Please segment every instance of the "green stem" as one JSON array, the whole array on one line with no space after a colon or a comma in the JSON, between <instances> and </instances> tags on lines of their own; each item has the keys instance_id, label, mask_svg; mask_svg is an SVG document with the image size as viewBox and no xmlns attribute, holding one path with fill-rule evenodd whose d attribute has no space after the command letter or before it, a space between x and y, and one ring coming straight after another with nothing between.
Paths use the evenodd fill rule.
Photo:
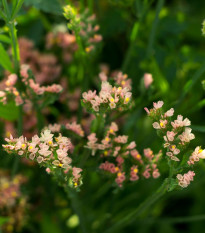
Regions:
<instances>
[{"instance_id":1,"label":"green stem","mask_svg":"<svg viewBox=\"0 0 205 233\"><path fill-rule=\"evenodd\" d=\"M146 54L148 58L152 52L153 47L156 33L157 28L159 20L159 14L164 4L164 0L158 0L156 8L156 13L154 21L152 27L148 43L147 51Z\"/></svg>"},{"instance_id":2,"label":"green stem","mask_svg":"<svg viewBox=\"0 0 205 233\"><path fill-rule=\"evenodd\" d=\"M82 233L86 233L88 232L86 224L85 215L84 213L83 215L82 209L82 205L81 207L79 196L78 198L78 193L74 190L68 187L65 187L65 190L71 202L71 205L75 213L76 214L77 214L79 219L80 225L82 232Z\"/></svg>"},{"instance_id":3,"label":"green stem","mask_svg":"<svg viewBox=\"0 0 205 233\"><path fill-rule=\"evenodd\" d=\"M91 131L96 133L98 137L102 136L104 132L105 120L105 118L103 114L99 114L95 116L97 117L93 120L91 128Z\"/></svg>"},{"instance_id":4,"label":"green stem","mask_svg":"<svg viewBox=\"0 0 205 233\"><path fill-rule=\"evenodd\" d=\"M38 133L40 134L41 131L44 125L43 116L41 112L41 110L37 103L35 103L34 106L36 111L37 123Z\"/></svg>"},{"instance_id":5,"label":"green stem","mask_svg":"<svg viewBox=\"0 0 205 233\"><path fill-rule=\"evenodd\" d=\"M19 70L19 60L20 62L19 48L18 43L16 30L14 22L9 22L8 24L9 30L10 28L9 33L11 38L12 46L12 50L14 62L14 66L15 72L16 73L18 74Z\"/></svg>"},{"instance_id":6,"label":"green stem","mask_svg":"<svg viewBox=\"0 0 205 233\"><path fill-rule=\"evenodd\" d=\"M123 227L130 223L131 222L142 214L148 209L164 195L165 195L166 191L167 191L168 179L166 179L157 191L152 195L147 198L144 202L140 204L138 208L133 211L125 217L112 226L111 228L104 232L105 233L111 233L118 229Z\"/></svg>"}]
</instances>

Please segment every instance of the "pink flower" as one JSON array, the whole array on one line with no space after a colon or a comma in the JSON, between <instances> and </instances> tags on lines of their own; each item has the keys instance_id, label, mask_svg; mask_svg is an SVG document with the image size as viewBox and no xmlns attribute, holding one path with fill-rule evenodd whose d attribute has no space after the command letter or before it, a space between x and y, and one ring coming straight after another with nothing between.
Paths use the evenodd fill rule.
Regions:
<instances>
[{"instance_id":1,"label":"pink flower","mask_svg":"<svg viewBox=\"0 0 205 233\"><path fill-rule=\"evenodd\" d=\"M165 117L169 117L173 116L174 112L174 109L172 107L171 109L167 111L164 115Z\"/></svg>"},{"instance_id":2,"label":"pink flower","mask_svg":"<svg viewBox=\"0 0 205 233\"><path fill-rule=\"evenodd\" d=\"M168 141L173 141L174 140L174 136L177 135L172 131L167 131L167 137Z\"/></svg>"},{"instance_id":3,"label":"pink flower","mask_svg":"<svg viewBox=\"0 0 205 233\"><path fill-rule=\"evenodd\" d=\"M122 183L124 182L125 178L125 172L118 172L117 175L117 179L116 177L115 182L119 185L117 186L122 187Z\"/></svg>"},{"instance_id":4,"label":"pink flower","mask_svg":"<svg viewBox=\"0 0 205 233\"><path fill-rule=\"evenodd\" d=\"M52 124L54 125L50 124L49 123L48 128L49 130L54 133L55 132L60 132L61 126L60 124Z\"/></svg>"},{"instance_id":5,"label":"pink flower","mask_svg":"<svg viewBox=\"0 0 205 233\"><path fill-rule=\"evenodd\" d=\"M196 147L194 151L190 157L189 158L188 162L187 162L189 165L194 164L194 163L199 161L200 157L201 159L205 159L205 150L202 150L199 146L197 147Z\"/></svg>"},{"instance_id":6,"label":"pink flower","mask_svg":"<svg viewBox=\"0 0 205 233\"><path fill-rule=\"evenodd\" d=\"M102 82L106 82L108 78L104 72L101 72L99 75L100 78Z\"/></svg>"},{"instance_id":7,"label":"pink flower","mask_svg":"<svg viewBox=\"0 0 205 233\"><path fill-rule=\"evenodd\" d=\"M193 176L194 178L195 174L193 171L189 171L189 172L183 175L179 174L177 176L178 181L178 185L182 187L182 188L186 188L190 183L190 181L193 181Z\"/></svg>"},{"instance_id":8,"label":"pink flower","mask_svg":"<svg viewBox=\"0 0 205 233\"><path fill-rule=\"evenodd\" d=\"M149 148L145 149L144 148L144 152L145 158L146 156L149 160L153 160L152 159L154 156L153 151Z\"/></svg>"},{"instance_id":9,"label":"pink flower","mask_svg":"<svg viewBox=\"0 0 205 233\"><path fill-rule=\"evenodd\" d=\"M190 126L191 124L191 123L187 118L183 120L183 116L179 115L178 114L177 121L176 119L173 123L172 121L171 123L174 129L175 128L187 126Z\"/></svg>"},{"instance_id":10,"label":"pink flower","mask_svg":"<svg viewBox=\"0 0 205 233\"><path fill-rule=\"evenodd\" d=\"M41 133L41 138L39 139L43 142L46 142L50 144L52 144L54 134L53 133L52 135L50 130L46 130Z\"/></svg>"},{"instance_id":11,"label":"pink flower","mask_svg":"<svg viewBox=\"0 0 205 233\"><path fill-rule=\"evenodd\" d=\"M139 176L137 175L139 171L138 170L138 166L137 165L133 165L131 168L130 175L130 179L131 181L135 181L139 179Z\"/></svg>"},{"instance_id":12,"label":"pink flower","mask_svg":"<svg viewBox=\"0 0 205 233\"><path fill-rule=\"evenodd\" d=\"M148 89L151 84L152 84L153 80L152 74L148 73L145 73L143 79L144 77L144 84L146 89Z\"/></svg>"},{"instance_id":13,"label":"pink flower","mask_svg":"<svg viewBox=\"0 0 205 233\"><path fill-rule=\"evenodd\" d=\"M127 143L128 137L129 136L122 135L124 136L119 136L114 139L115 142L124 144Z\"/></svg>"},{"instance_id":14,"label":"pink flower","mask_svg":"<svg viewBox=\"0 0 205 233\"><path fill-rule=\"evenodd\" d=\"M17 80L17 78L18 78L16 74L12 74L8 76L8 80L6 81L6 85L9 86L14 86L16 84Z\"/></svg>"},{"instance_id":15,"label":"pink flower","mask_svg":"<svg viewBox=\"0 0 205 233\"><path fill-rule=\"evenodd\" d=\"M67 157L67 150L63 149L65 150L61 149L57 149L59 150L56 150L57 156L58 154L58 159L61 160L66 157Z\"/></svg>"},{"instance_id":16,"label":"pink flower","mask_svg":"<svg viewBox=\"0 0 205 233\"><path fill-rule=\"evenodd\" d=\"M130 143L127 147L127 149L130 149L131 150L135 148L136 147L136 143L134 141Z\"/></svg>"},{"instance_id":17,"label":"pink flower","mask_svg":"<svg viewBox=\"0 0 205 233\"><path fill-rule=\"evenodd\" d=\"M96 95L96 91L93 91L93 93L90 89L88 92L84 92L82 95L82 96L84 100L89 102L90 101L94 99Z\"/></svg>"},{"instance_id":18,"label":"pink flower","mask_svg":"<svg viewBox=\"0 0 205 233\"><path fill-rule=\"evenodd\" d=\"M182 143L186 142L190 142L191 139L192 141L195 137L195 135L191 133L192 129L190 128L185 128L185 130L182 134L178 136Z\"/></svg>"},{"instance_id":19,"label":"pink flower","mask_svg":"<svg viewBox=\"0 0 205 233\"><path fill-rule=\"evenodd\" d=\"M82 169L81 168L73 167L73 169L72 173L74 177L74 179L78 180L79 179L81 175L80 172L82 172Z\"/></svg>"},{"instance_id":20,"label":"pink flower","mask_svg":"<svg viewBox=\"0 0 205 233\"><path fill-rule=\"evenodd\" d=\"M153 105L155 109L159 109L163 106L164 102L162 101L158 101L156 104L154 101Z\"/></svg>"},{"instance_id":21,"label":"pink flower","mask_svg":"<svg viewBox=\"0 0 205 233\"><path fill-rule=\"evenodd\" d=\"M49 150L49 146L46 144L44 143L39 145L40 149L38 152L39 154L45 157L49 156L49 154L50 156L52 152Z\"/></svg>"},{"instance_id":22,"label":"pink flower","mask_svg":"<svg viewBox=\"0 0 205 233\"><path fill-rule=\"evenodd\" d=\"M160 129L160 124L157 122L155 122L151 125L153 125L153 128L158 129Z\"/></svg>"},{"instance_id":23,"label":"pink flower","mask_svg":"<svg viewBox=\"0 0 205 233\"><path fill-rule=\"evenodd\" d=\"M80 124L75 123L77 122L74 122L66 124L66 129L73 131L73 132L82 137L84 136L84 132Z\"/></svg>"},{"instance_id":24,"label":"pink flower","mask_svg":"<svg viewBox=\"0 0 205 233\"><path fill-rule=\"evenodd\" d=\"M150 112L146 106L144 109L147 113L149 116Z\"/></svg>"}]
</instances>

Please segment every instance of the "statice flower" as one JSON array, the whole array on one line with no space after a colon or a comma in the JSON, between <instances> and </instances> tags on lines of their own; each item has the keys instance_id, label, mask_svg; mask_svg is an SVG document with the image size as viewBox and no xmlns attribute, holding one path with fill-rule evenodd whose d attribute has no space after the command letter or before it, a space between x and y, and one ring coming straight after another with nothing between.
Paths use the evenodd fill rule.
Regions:
<instances>
[{"instance_id":1,"label":"statice flower","mask_svg":"<svg viewBox=\"0 0 205 233\"><path fill-rule=\"evenodd\" d=\"M125 88L112 86L109 82L102 82L101 89L98 96L96 93L96 91L92 92L93 91L84 92L82 96L83 96L82 104L89 110L96 113L100 112L104 112L108 111L112 109L125 109L129 107L131 102L131 98L132 94L126 86Z\"/></svg>"},{"instance_id":2,"label":"statice flower","mask_svg":"<svg viewBox=\"0 0 205 233\"><path fill-rule=\"evenodd\" d=\"M193 171L189 171L189 172L183 175L179 174L177 175L178 185L182 187L182 188L186 188L190 183L192 180L193 182L193 176L194 178L195 174Z\"/></svg>"},{"instance_id":3,"label":"statice flower","mask_svg":"<svg viewBox=\"0 0 205 233\"><path fill-rule=\"evenodd\" d=\"M149 178L152 176L154 178L158 178L160 175L159 171L157 167L157 163L161 155L161 151L159 154L155 155L152 150L148 148L144 150L144 156L141 156L136 149L136 143L133 141L128 143L128 136L124 135L117 136L118 126L113 121L108 128L105 136L101 141L97 138L95 132L88 136L88 141L86 147L92 150L92 156L98 151L100 151L101 157L103 161L100 165L99 168L104 171L112 174L115 179L116 184L120 187L122 187L125 181L137 181L140 177Z\"/></svg>"},{"instance_id":4,"label":"statice flower","mask_svg":"<svg viewBox=\"0 0 205 233\"><path fill-rule=\"evenodd\" d=\"M191 126L191 121L187 118L184 119L182 115L178 115L176 120L172 120L174 112L173 108L164 113L162 106L163 106L163 102L161 101L156 102L158 103L154 103L154 109L149 110L145 109L149 116L154 120L153 127L157 130L157 134L164 139L163 145L164 151L166 155L170 169L171 175L173 176L179 172L177 171L183 171L187 169L187 167L193 166L197 162L201 159L205 159L205 150L201 149L201 147L197 146L190 156L190 150L188 150L189 145L191 140L195 139L195 135L192 133L192 129L187 126ZM178 185L184 188L188 186L193 179L193 176L196 174L192 171L190 171L183 175L179 174L177 175ZM149 168L147 165L147 171L146 169L145 174L148 178L149 174Z\"/></svg>"},{"instance_id":5,"label":"statice flower","mask_svg":"<svg viewBox=\"0 0 205 233\"><path fill-rule=\"evenodd\" d=\"M159 135L163 137L164 141L164 146L167 150L166 155L172 160L179 162L180 160L178 156L187 147L191 140L193 140L195 137L193 133L191 133L191 128L187 128L192 124L188 118L183 119L183 116L179 115L178 115L176 120L172 121L171 117L172 118L174 114L174 109L172 108L164 113L163 112L162 105L163 107L163 101L158 101L157 103L153 103L154 108L150 110L146 109L145 109L149 116L155 121L153 124L153 128L157 129Z\"/></svg>"},{"instance_id":6,"label":"statice flower","mask_svg":"<svg viewBox=\"0 0 205 233\"><path fill-rule=\"evenodd\" d=\"M75 123L77 122L73 122L71 123L67 123L66 125L66 129L70 130L71 131L72 131L78 135L82 137L84 136L84 132L80 124Z\"/></svg>"},{"instance_id":7,"label":"statice flower","mask_svg":"<svg viewBox=\"0 0 205 233\"><path fill-rule=\"evenodd\" d=\"M153 79L152 74L148 73L145 73L143 79L145 88L148 89L152 83L153 81Z\"/></svg>"},{"instance_id":8,"label":"statice flower","mask_svg":"<svg viewBox=\"0 0 205 233\"><path fill-rule=\"evenodd\" d=\"M87 9L79 14L78 15L76 10L77 9L75 9L69 5L68 5L64 7L64 15L67 20L69 20L68 24L68 28L74 32L76 36L76 37L80 36L82 43L83 46L86 53L90 53L95 50L97 49L97 44L103 40L102 35L98 34L97 32L99 31L100 27L96 23L96 17L94 14L92 16Z\"/></svg>"},{"instance_id":9,"label":"statice flower","mask_svg":"<svg viewBox=\"0 0 205 233\"><path fill-rule=\"evenodd\" d=\"M72 177L73 169L76 170L72 166L72 158L71 158L73 150L73 146L70 139L59 134L58 137L54 137L50 130L46 129L41 133L40 139L36 134L31 141L27 141L27 139L22 136L19 138L13 138L11 134L9 139L5 139L7 144L3 145L4 149L9 153L17 154L31 160L38 161L36 162L45 167L47 172L54 175L59 171L60 171L65 180L69 179L73 180L70 185L75 187L80 185L82 183L80 177L80 173L79 171L78 176Z\"/></svg>"}]
</instances>

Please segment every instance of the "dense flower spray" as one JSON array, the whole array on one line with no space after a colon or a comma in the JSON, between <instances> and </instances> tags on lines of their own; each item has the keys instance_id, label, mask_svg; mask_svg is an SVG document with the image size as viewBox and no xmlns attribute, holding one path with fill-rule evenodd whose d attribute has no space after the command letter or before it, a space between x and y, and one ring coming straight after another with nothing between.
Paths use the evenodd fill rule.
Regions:
<instances>
[{"instance_id":1,"label":"dense flower spray","mask_svg":"<svg viewBox=\"0 0 205 233\"><path fill-rule=\"evenodd\" d=\"M149 110L146 107L145 110L150 117L154 120L153 126L157 131L158 135L164 140L163 146L163 150L166 155L167 160L170 167L171 175L172 176L178 173L188 169L194 165L200 158L203 159L205 158L205 150L203 150L198 145L191 155L188 149L191 140L192 140L196 137L192 132L190 119L186 118L184 120L183 116L179 115L178 114L177 119L173 120L172 118L174 114L174 109L172 108L164 113L163 108L163 101L158 101L157 103L153 103L153 108ZM193 179L195 173L192 171L187 171L189 172L183 175L179 174L176 176L178 185L184 188L188 186Z\"/></svg>"},{"instance_id":2,"label":"dense flower spray","mask_svg":"<svg viewBox=\"0 0 205 233\"><path fill-rule=\"evenodd\" d=\"M93 112L100 112L102 113L108 111L112 109L118 109L122 110L127 108L130 106L132 93L130 92L128 87L121 88L123 87L119 86L113 86L106 81L102 81L101 89L98 96L95 91L93 91L89 90L88 92L84 92L83 94L83 98L82 102L85 107L89 110Z\"/></svg>"},{"instance_id":3,"label":"dense flower spray","mask_svg":"<svg viewBox=\"0 0 205 233\"><path fill-rule=\"evenodd\" d=\"M86 147L92 150L92 155L95 155L96 151L100 151L102 162L99 167L102 170L112 174L113 177L115 177L115 182L121 187L124 182L129 180L132 181L137 181L141 176L147 179L151 177L158 178L160 175L159 171L157 167L157 164L161 156L161 152L155 155L150 148L144 149L144 154L142 157L136 149L136 142L128 142L128 136L124 135L117 135L118 127L113 121L112 124L107 129L105 137L99 143L95 133L90 134L88 137L88 141Z\"/></svg>"},{"instance_id":4,"label":"dense flower spray","mask_svg":"<svg viewBox=\"0 0 205 233\"><path fill-rule=\"evenodd\" d=\"M12 153L21 156L25 157L28 159L37 161L41 165L45 167L47 172L56 176L60 176L59 178L64 180L68 185L72 187L76 187L82 184L80 173L83 169L72 166L72 160L71 156L73 152L74 147L69 138L65 137L60 134L56 137L52 134L50 130L46 129L42 131L40 138L37 135L33 136L31 141L27 141L27 139L22 136L18 138L13 138L11 134L10 139L5 139L8 144L2 146L8 153Z\"/></svg>"}]
</instances>

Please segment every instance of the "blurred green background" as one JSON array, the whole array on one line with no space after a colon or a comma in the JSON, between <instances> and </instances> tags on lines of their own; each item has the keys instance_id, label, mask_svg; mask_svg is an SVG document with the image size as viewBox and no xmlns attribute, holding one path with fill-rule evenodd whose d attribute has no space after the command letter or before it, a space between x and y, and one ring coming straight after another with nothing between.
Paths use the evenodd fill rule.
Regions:
<instances>
[{"instance_id":1,"label":"blurred green background","mask_svg":"<svg viewBox=\"0 0 205 233\"><path fill-rule=\"evenodd\" d=\"M150 107L153 101L160 99L164 101L166 108L174 107L176 111L191 120L196 139L192 142L193 146L200 145L204 148L205 130L205 97L202 82L205 78L205 40L201 32L201 25L204 18L205 1L197 0L193 1L189 0L168 1L162 0L89 0L85 1L41 0L26 0L17 19L18 36L31 39L40 51L45 51L45 36L57 24L66 23L61 11L61 6L65 4L78 4L81 10L88 7L91 12L96 14L97 21L100 26L100 33L103 37L102 47L95 58L91 62L92 71L89 73L91 77L87 84L89 89L97 86L96 82L99 64L103 63L108 64L111 70L121 70L129 76L132 80L133 95L136 100L136 106L130 113L126 115L124 125L120 128L120 132L129 135L130 140L135 140L140 152L144 148L151 147L155 153L160 149L161 143L143 109L145 106ZM95 167L96 163L92 157L84 173L82 190L78 195L79 199L75 200L84 213L85 221L91 232L105 232L108 228L135 209L142 201L159 187L166 175L166 164L161 164L162 177L157 180L140 180L134 184L130 184L119 190L114 188L108 178L99 173ZM140 217L136 218L127 225L116 231L117 233L134 232L144 233L148 232L167 233L184 232L189 233L193 232L201 233L205 231L205 165L202 161L196 169L195 181L186 189L169 193ZM28 177L28 181L23 188L23 192L27 194L30 205L26 218L28 222L21 232L30 233L49 233L82 232L77 218L69 200L63 190L40 168L36 166L30 167L21 163L17 170ZM1 150L0 167L4 169L12 170L14 161ZM142 78L145 73L152 73L154 80L153 86L146 92L142 87ZM70 78L75 80L75 71L79 67L74 63L69 71ZM73 90L77 87L82 87L84 81L76 81L70 86ZM1 133L5 124L1 121ZM4 28L4 23L0 20L0 26ZM1 68L1 76L3 79L3 69ZM3 141L3 132L0 140Z\"/></svg>"}]
</instances>

